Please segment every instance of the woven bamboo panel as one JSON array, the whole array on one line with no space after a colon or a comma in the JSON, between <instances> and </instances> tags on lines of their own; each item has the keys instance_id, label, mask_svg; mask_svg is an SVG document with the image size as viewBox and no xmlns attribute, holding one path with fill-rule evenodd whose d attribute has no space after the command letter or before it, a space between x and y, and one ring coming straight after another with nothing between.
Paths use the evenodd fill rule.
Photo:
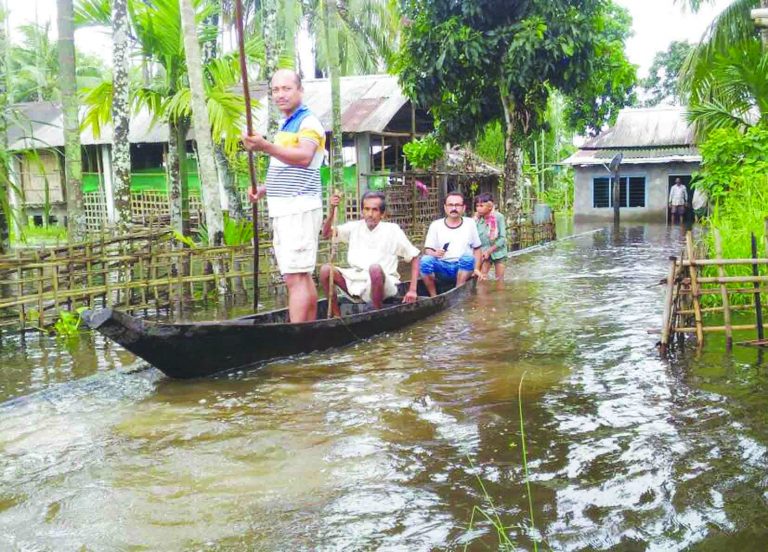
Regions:
<instances>
[{"instance_id":1,"label":"woven bamboo panel","mask_svg":"<svg viewBox=\"0 0 768 552\"><path fill-rule=\"evenodd\" d=\"M416 179L409 177L390 177L390 183L384 190L387 200L387 220L397 223L415 243L419 243L423 238L430 223L442 215L442 210L439 201L439 193L435 179L421 180L427 191L419 190L416 186Z\"/></svg>"},{"instance_id":2,"label":"woven bamboo panel","mask_svg":"<svg viewBox=\"0 0 768 552\"><path fill-rule=\"evenodd\" d=\"M83 205L85 214L86 226L88 232L99 232L108 226L108 222L106 200L103 191L99 191L86 193L83 194Z\"/></svg>"}]
</instances>

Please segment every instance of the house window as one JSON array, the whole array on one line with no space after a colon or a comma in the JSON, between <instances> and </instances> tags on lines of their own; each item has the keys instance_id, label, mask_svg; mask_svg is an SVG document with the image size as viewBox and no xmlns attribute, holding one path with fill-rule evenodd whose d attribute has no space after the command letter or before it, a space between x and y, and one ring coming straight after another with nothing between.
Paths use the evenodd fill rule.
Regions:
<instances>
[{"instance_id":1,"label":"house window","mask_svg":"<svg viewBox=\"0 0 768 552\"><path fill-rule=\"evenodd\" d=\"M620 177L620 201L619 205L622 207L646 207L646 181L645 177ZM611 179L607 177L593 178L593 208L608 208L613 207L611 183Z\"/></svg>"}]
</instances>

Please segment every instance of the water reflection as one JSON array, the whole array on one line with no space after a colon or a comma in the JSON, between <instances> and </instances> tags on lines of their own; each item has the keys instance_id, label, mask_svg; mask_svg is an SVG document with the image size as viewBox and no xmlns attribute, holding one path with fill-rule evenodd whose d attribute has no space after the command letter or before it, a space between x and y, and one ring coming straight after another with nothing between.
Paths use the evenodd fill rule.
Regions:
<instances>
[{"instance_id":1,"label":"water reflection","mask_svg":"<svg viewBox=\"0 0 768 552\"><path fill-rule=\"evenodd\" d=\"M608 550L759 549L766 536L766 367L754 349L726 356L714 349L697 357L684 354L668 363L659 359L646 328L658 324L661 289L652 285L664 274L667 257L681 246L676 228L633 226L612 232L592 233L513 259L504 282L483 283L473 299L422 324L348 348L270 364L258 370L191 382L170 381L154 370L119 372L134 364L131 356L97 338L66 351L46 339L3 352L3 396L25 395L0 405L0 545L1 549L326 550L496 549L496 531L483 521L468 529L473 507L492 504L520 548L531 548L519 436L518 383L525 377L522 399L536 523L541 537L552 550Z\"/></svg>"}]
</instances>

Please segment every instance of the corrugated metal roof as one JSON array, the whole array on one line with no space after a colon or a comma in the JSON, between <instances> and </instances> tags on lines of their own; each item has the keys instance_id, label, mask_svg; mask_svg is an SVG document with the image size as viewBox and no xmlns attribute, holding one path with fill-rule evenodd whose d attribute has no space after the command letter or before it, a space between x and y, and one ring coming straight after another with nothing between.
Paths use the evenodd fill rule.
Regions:
<instances>
[{"instance_id":1,"label":"corrugated metal roof","mask_svg":"<svg viewBox=\"0 0 768 552\"><path fill-rule=\"evenodd\" d=\"M578 151L561 163L568 165L599 165L606 164L620 151L623 155L622 164L634 164L680 162L701 162L701 156L695 145L694 130L686 118L686 108L679 106L665 106L650 108L628 108L621 111L614 126L585 142Z\"/></svg>"},{"instance_id":2,"label":"corrugated metal roof","mask_svg":"<svg viewBox=\"0 0 768 552\"><path fill-rule=\"evenodd\" d=\"M15 151L64 146L63 123L63 114L60 104L53 102L36 102L16 104L11 107L13 115L8 130L9 151ZM130 143L158 143L167 142L167 127L163 122L154 123L148 111L143 110L131 118L129 137ZM112 126L108 125L103 128L99 138L95 137L89 127L81 131L81 145L109 144L112 140Z\"/></svg>"},{"instance_id":3,"label":"corrugated metal roof","mask_svg":"<svg viewBox=\"0 0 768 552\"><path fill-rule=\"evenodd\" d=\"M617 148L597 150L579 150L561 163L561 164L576 166L599 165L608 164L613 157L620 151L623 155L622 165L629 164L684 162L696 163L701 162L701 156L696 147L692 146L680 146L682 147L656 148Z\"/></svg>"},{"instance_id":4,"label":"corrugated metal roof","mask_svg":"<svg viewBox=\"0 0 768 552\"><path fill-rule=\"evenodd\" d=\"M586 142L580 149L627 148L694 145L695 141L693 128L686 119L686 107L680 106L664 106L649 108L626 108L619 113L615 125Z\"/></svg>"},{"instance_id":5,"label":"corrugated metal roof","mask_svg":"<svg viewBox=\"0 0 768 552\"><path fill-rule=\"evenodd\" d=\"M388 75L343 76L340 80L341 92L342 129L346 133L383 132L398 113L409 101L402 91L395 76ZM306 79L302 82L304 90L304 102L321 121L326 130L331 129L331 87L329 79ZM259 107L254 109L255 127L262 133L266 132L267 114L267 87L266 82L251 86L251 98L259 101Z\"/></svg>"},{"instance_id":6,"label":"corrugated metal roof","mask_svg":"<svg viewBox=\"0 0 768 552\"><path fill-rule=\"evenodd\" d=\"M409 101L402 91L394 75L364 75L341 78L342 128L346 133L383 132ZM9 126L8 135L9 151L15 151L34 148L64 147L62 105L52 102L31 103L17 104L13 107L18 113L17 122ZM329 79L309 79L303 81L304 91L304 102L320 119L326 130L331 130L331 96ZM152 117L144 110L131 117L129 139L131 143L158 143L167 142L167 126L161 122L153 124ZM254 124L262 133L266 133L267 111L267 83L260 83L251 88L251 97L259 102L259 107L254 110ZM81 134L81 145L109 144L112 140L112 126L106 125L97 139L89 129L84 129ZM420 111L417 119L419 132L431 130L424 122L426 116ZM193 133L191 129L186 139L192 139ZM406 118L410 129L410 113Z\"/></svg>"}]
</instances>

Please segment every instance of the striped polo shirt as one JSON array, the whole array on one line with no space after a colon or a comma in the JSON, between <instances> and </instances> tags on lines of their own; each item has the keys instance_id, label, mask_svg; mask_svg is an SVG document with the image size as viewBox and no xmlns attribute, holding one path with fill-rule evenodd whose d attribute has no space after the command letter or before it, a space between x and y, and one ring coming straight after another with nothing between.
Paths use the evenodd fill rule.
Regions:
<instances>
[{"instance_id":1,"label":"striped polo shirt","mask_svg":"<svg viewBox=\"0 0 768 552\"><path fill-rule=\"evenodd\" d=\"M276 217L300 213L322 207L320 170L325 154L325 132L319 119L302 104L287 118L280 122L279 130L274 139L274 144L286 147L297 147L301 140L309 140L318 146L309 167L303 167L286 164L274 157L271 157L266 179L268 209L270 217Z\"/></svg>"}]
</instances>

